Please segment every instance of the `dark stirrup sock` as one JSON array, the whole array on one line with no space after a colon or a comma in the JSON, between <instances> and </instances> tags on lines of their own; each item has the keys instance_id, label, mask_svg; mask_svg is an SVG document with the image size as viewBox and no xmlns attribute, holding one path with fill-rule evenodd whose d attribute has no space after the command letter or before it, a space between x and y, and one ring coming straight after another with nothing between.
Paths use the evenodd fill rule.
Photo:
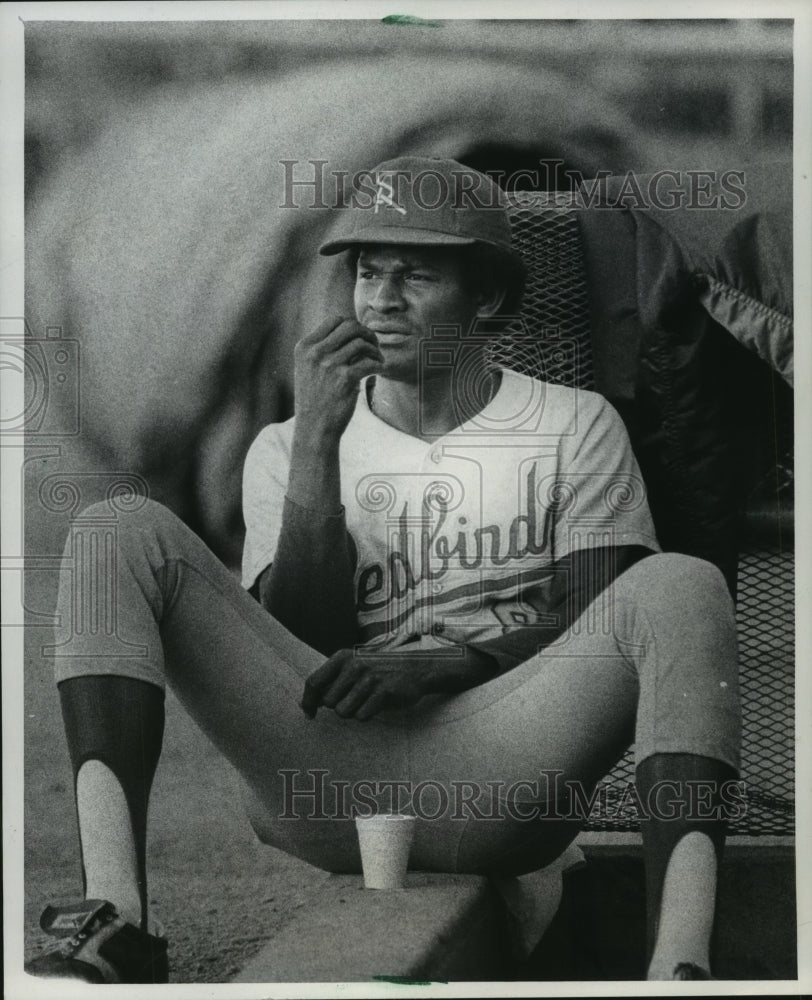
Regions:
<instances>
[{"instance_id":1,"label":"dark stirrup sock","mask_svg":"<svg viewBox=\"0 0 812 1000\"><path fill-rule=\"evenodd\" d=\"M659 813L641 822L646 880L647 922L647 962L651 960L655 943L666 870L674 847L690 831L706 833L714 845L718 870L720 868L729 812L740 800L740 796L730 794L730 783L737 783L738 773L733 767L717 759L691 754L655 754L643 760L636 769L637 792L646 807L655 802Z\"/></svg>"},{"instance_id":2,"label":"dark stirrup sock","mask_svg":"<svg viewBox=\"0 0 812 1000\"><path fill-rule=\"evenodd\" d=\"M146 930L147 920L146 838L149 795L161 750L164 728L164 692L153 684L127 677L112 675L87 675L66 680L59 684L63 720L74 776L74 795L79 770L86 761L97 760L109 768L121 784L128 807L136 849L142 930ZM83 881L86 887L84 860L82 866Z\"/></svg>"}]
</instances>

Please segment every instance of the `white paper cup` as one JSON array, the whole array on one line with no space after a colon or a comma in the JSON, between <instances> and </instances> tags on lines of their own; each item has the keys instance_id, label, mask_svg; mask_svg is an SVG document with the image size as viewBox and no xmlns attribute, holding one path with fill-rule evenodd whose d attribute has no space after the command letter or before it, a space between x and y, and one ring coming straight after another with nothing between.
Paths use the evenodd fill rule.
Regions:
<instances>
[{"instance_id":1,"label":"white paper cup","mask_svg":"<svg viewBox=\"0 0 812 1000\"><path fill-rule=\"evenodd\" d=\"M355 821L359 840L365 885L366 889L396 889L404 887L410 850L415 830L416 817L393 814L381 814L370 817L357 817Z\"/></svg>"}]
</instances>

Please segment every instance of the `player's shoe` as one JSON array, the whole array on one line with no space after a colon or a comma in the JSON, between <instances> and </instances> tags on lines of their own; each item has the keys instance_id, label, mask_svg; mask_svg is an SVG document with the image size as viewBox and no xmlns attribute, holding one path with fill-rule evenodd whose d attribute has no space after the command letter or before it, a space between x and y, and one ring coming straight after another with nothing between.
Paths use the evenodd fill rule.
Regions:
<instances>
[{"instance_id":1,"label":"player's shoe","mask_svg":"<svg viewBox=\"0 0 812 1000\"><path fill-rule=\"evenodd\" d=\"M673 980L681 980L685 981L696 980L712 980L712 977L708 971L693 963L683 962L677 965L674 971Z\"/></svg>"},{"instance_id":2,"label":"player's shoe","mask_svg":"<svg viewBox=\"0 0 812 1000\"><path fill-rule=\"evenodd\" d=\"M167 940L162 936L150 934L127 922L120 916L112 903L96 899L89 899L82 902L64 905L47 906L40 919L40 925L45 932L60 939L59 943L24 966L27 973L41 977L78 980L90 983L119 983L132 984L168 982Z\"/></svg>"}]
</instances>

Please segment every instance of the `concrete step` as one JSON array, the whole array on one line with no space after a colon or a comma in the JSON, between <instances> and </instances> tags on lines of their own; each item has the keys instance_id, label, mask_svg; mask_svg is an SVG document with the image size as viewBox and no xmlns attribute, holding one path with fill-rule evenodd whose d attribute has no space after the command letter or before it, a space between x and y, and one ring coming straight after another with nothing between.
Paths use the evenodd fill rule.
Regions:
<instances>
[{"instance_id":1,"label":"concrete step","mask_svg":"<svg viewBox=\"0 0 812 1000\"><path fill-rule=\"evenodd\" d=\"M385 980L418 982L464 980L500 980L505 973L500 920L500 902L487 879L475 876L409 873L404 890L384 891L365 890L361 876L333 875L311 904L302 908L232 981L244 983L271 982L351 982Z\"/></svg>"},{"instance_id":2,"label":"concrete step","mask_svg":"<svg viewBox=\"0 0 812 1000\"><path fill-rule=\"evenodd\" d=\"M645 971L645 894L642 855L639 834L590 834L578 838L588 864L564 876L564 896L555 920L536 951L520 965L511 960L502 900L487 878L410 872L405 890L376 892L364 889L361 876L335 875L243 969L234 982L352 982L386 980L401 982L498 981L610 981L643 979ZM721 877L713 965L717 978L747 980L791 980L797 977L794 844L791 838L733 838L727 848Z\"/></svg>"}]
</instances>

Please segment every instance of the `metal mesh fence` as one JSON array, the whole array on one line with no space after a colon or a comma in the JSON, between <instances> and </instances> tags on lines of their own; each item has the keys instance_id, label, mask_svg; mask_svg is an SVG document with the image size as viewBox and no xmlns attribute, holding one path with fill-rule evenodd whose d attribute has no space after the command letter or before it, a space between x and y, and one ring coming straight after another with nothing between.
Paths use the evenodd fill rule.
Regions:
<instances>
[{"instance_id":1,"label":"metal mesh fence","mask_svg":"<svg viewBox=\"0 0 812 1000\"><path fill-rule=\"evenodd\" d=\"M743 737L741 776L746 785L746 812L729 826L731 834L778 835L794 833L794 560L792 548L762 547L745 548L740 554L737 615L739 644ZM569 196L539 192L515 192L509 197L514 246L523 254L529 272L521 317L491 349L496 362L546 381L588 389L594 387L586 276L576 211L569 207ZM638 830L639 809L633 794L634 760L632 747L602 783L587 829L617 831ZM783 468L791 495L792 451L790 426L779 430Z\"/></svg>"},{"instance_id":2,"label":"metal mesh fence","mask_svg":"<svg viewBox=\"0 0 812 1000\"><path fill-rule=\"evenodd\" d=\"M743 737L742 756L742 777L747 786L748 813L734 827L734 831L756 834L792 834L794 830L794 558L792 549L754 548L740 554L738 614Z\"/></svg>"},{"instance_id":3,"label":"metal mesh fence","mask_svg":"<svg viewBox=\"0 0 812 1000\"><path fill-rule=\"evenodd\" d=\"M521 253L527 268L527 281L520 318L511 324L490 347L491 359L505 367L518 370L547 382L592 389L594 385L586 277L579 229L575 212L566 209L567 197L556 193L515 192L510 195L510 211L513 244Z\"/></svg>"}]
</instances>

